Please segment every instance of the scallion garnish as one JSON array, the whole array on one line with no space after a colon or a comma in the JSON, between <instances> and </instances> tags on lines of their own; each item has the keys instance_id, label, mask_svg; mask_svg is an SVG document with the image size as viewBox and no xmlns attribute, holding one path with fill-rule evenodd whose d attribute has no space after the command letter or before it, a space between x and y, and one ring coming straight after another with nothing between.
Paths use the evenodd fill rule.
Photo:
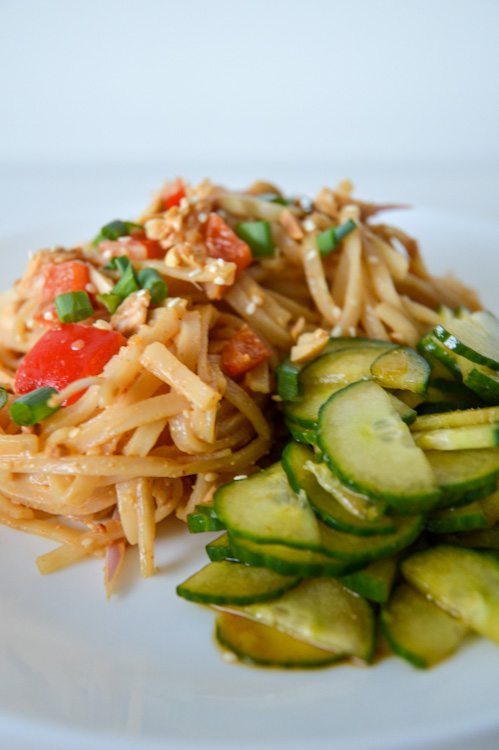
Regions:
<instances>
[{"instance_id":1,"label":"scallion garnish","mask_svg":"<svg viewBox=\"0 0 499 750\"><path fill-rule=\"evenodd\" d=\"M98 302L100 302L111 314L115 314L114 313L123 301L123 297L113 294L98 294L96 298Z\"/></svg>"},{"instance_id":2,"label":"scallion garnish","mask_svg":"<svg viewBox=\"0 0 499 750\"><path fill-rule=\"evenodd\" d=\"M338 226L329 228L316 237L316 245L322 257L326 256L333 251L337 249L341 241L349 234L356 229L356 223L351 219Z\"/></svg>"},{"instance_id":3,"label":"scallion garnish","mask_svg":"<svg viewBox=\"0 0 499 750\"><path fill-rule=\"evenodd\" d=\"M0 386L0 408L3 408L7 402L8 398L8 391L2 386Z\"/></svg>"},{"instance_id":4,"label":"scallion garnish","mask_svg":"<svg viewBox=\"0 0 499 750\"><path fill-rule=\"evenodd\" d=\"M289 201L282 196L277 193L262 193L257 196L259 199L285 206L289 205L290 201Z\"/></svg>"},{"instance_id":5,"label":"scallion garnish","mask_svg":"<svg viewBox=\"0 0 499 750\"><path fill-rule=\"evenodd\" d=\"M121 278L113 288L110 293L123 299L132 293L140 289L134 269L128 257L123 256L115 259L116 267L121 271Z\"/></svg>"},{"instance_id":6,"label":"scallion garnish","mask_svg":"<svg viewBox=\"0 0 499 750\"><path fill-rule=\"evenodd\" d=\"M55 304L58 316L61 323L75 323L87 319L93 315L94 310L89 297L86 291L76 291L61 294L55 297Z\"/></svg>"},{"instance_id":7,"label":"scallion garnish","mask_svg":"<svg viewBox=\"0 0 499 750\"><path fill-rule=\"evenodd\" d=\"M168 295L168 287L166 283L159 273L159 272L151 268L144 268L138 272L138 281L141 287L149 291L151 298L151 302L154 304L158 304L164 300Z\"/></svg>"},{"instance_id":8,"label":"scallion garnish","mask_svg":"<svg viewBox=\"0 0 499 750\"><path fill-rule=\"evenodd\" d=\"M116 241L121 237L128 236L135 230L142 231L145 229L142 225L131 222L119 220L114 220L101 228L101 231L94 241L96 245L103 241L107 240Z\"/></svg>"},{"instance_id":9,"label":"scallion garnish","mask_svg":"<svg viewBox=\"0 0 499 750\"><path fill-rule=\"evenodd\" d=\"M236 233L250 248L253 257L265 257L274 255L274 244L272 236L272 232L270 222L266 221L255 221L251 222L246 222L238 223L235 228Z\"/></svg>"},{"instance_id":10,"label":"scallion garnish","mask_svg":"<svg viewBox=\"0 0 499 750\"><path fill-rule=\"evenodd\" d=\"M60 405L53 407L48 406L48 402L52 396L59 392L51 387L41 387L22 396L12 403L10 409L10 414L11 418L16 424L24 426L30 426L38 423L50 416L60 409Z\"/></svg>"}]
</instances>

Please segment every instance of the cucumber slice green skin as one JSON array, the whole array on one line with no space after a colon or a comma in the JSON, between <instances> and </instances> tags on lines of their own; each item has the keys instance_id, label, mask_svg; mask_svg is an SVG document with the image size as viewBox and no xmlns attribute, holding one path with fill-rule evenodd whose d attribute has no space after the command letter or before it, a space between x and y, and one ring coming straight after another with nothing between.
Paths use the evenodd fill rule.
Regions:
<instances>
[{"instance_id":1,"label":"cucumber slice green skin","mask_svg":"<svg viewBox=\"0 0 499 750\"><path fill-rule=\"evenodd\" d=\"M492 528L483 530L466 532L459 534L450 534L442 536L442 543L455 546L486 551L495 550L499 550L499 525L497 524Z\"/></svg>"},{"instance_id":2,"label":"cucumber slice green skin","mask_svg":"<svg viewBox=\"0 0 499 750\"><path fill-rule=\"evenodd\" d=\"M456 508L451 508L444 510L433 512L428 519L426 527L428 531L439 534L459 532L478 529L486 529L489 525L483 510L478 501L476 501L467 505Z\"/></svg>"},{"instance_id":3,"label":"cucumber slice green skin","mask_svg":"<svg viewBox=\"0 0 499 750\"><path fill-rule=\"evenodd\" d=\"M285 419L284 422L292 437L297 442L313 446L317 445L316 435L315 430L310 429L302 427L296 425L289 421L290 420Z\"/></svg>"},{"instance_id":4,"label":"cucumber slice green skin","mask_svg":"<svg viewBox=\"0 0 499 750\"><path fill-rule=\"evenodd\" d=\"M499 405L499 375L488 368L477 365L471 368L464 366L465 373L463 383L470 389L480 397L484 402L494 405Z\"/></svg>"},{"instance_id":5,"label":"cucumber slice green skin","mask_svg":"<svg viewBox=\"0 0 499 750\"><path fill-rule=\"evenodd\" d=\"M316 455L316 462L309 462L306 467L315 477L320 486L329 494L333 496L349 513L357 518L364 520L373 521L377 520L384 516L386 512L386 503L372 500L345 487L324 462L322 454L320 458Z\"/></svg>"},{"instance_id":6,"label":"cucumber slice green skin","mask_svg":"<svg viewBox=\"0 0 499 750\"><path fill-rule=\"evenodd\" d=\"M429 333L424 336L418 343L416 348L421 355L427 359L432 366L432 375L446 379L452 379L458 382L462 382L462 374L458 363L452 353L444 344Z\"/></svg>"},{"instance_id":7,"label":"cucumber slice green skin","mask_svg":"<svg viewBox=\"0 0 499 750\"><path fill-rule=\"evenodd\" d=\"M304 367L300 374L303 387L303 397L301 403L283 402L283 409L285 416L292 422L303 427L314 429L317 423L319 410L323 403L334 393L354 382L371 377L370 367L379 354L393 349L396 345L385 342L376 345L372 343L368 345L358 345L346 349L342 349L320 356Z\"/></svg>"},{"instance_id":8,"label":"cucumber slice green skin","mask_svg":"<svg viewBox=\"0 0 499 750\"><path fill-rule=\"evenodd\" d=\"M499 371L499 323L490 313L484 312L470 314L469 318L455 319L436 326L433 332L437 339L443 342L447 348L471 361Z\"/></svg>"},{"instance_id":9,"label":"cucumber slice green skin","mask_svg":"<svg viewBox=\"0 0 499 750\"><path fill-rule=\"evenodd\" d=\"M239 558L237 558L232 549L228 533L224 533L219 537L207 544L205 548L208 556L211 562L217 562L223 560L227 560L235 562L240 562Z\"/></svg>"},{"instance_id":10,"label":"cucumber slice green skin","mask_svg":"<svg viewBox=\"0 0 499 750\"><path fill-rule=\"evenodd\" d=\"M452 403L461 402L469 406L464 408L470 408L473 406L483 406L483 401L472 391L465 384L451 380L436 378L431 380L427 389L426 398L426 402L435 403Z\"/></svg>"},{"instance_id":11,"label":"cucumber slice green skin","mask_svg":"<svg viewBox=\"0 0 499 750\"><path fill-rule=\"evenodd\" d=\"M328 466L346 486L369 497L384 501L398 514L413 514L423 512L436 506L441 493L435 483L432 471L423 454L414 444L408 428L396 413L383 389L372 381L359 381L331 396L321 409L317 431L318 445Z\"/></svg>"},{"instance_id":12,"label":"cucumber slice green skin","mask_svg":"<svg viewBox=\"0 0 499 750\"><path fill-rule=\"evenodd\" d=\"M211 562L177 587L177 594L187 600L203 604L220 605L233 605L244 606L277 598L300 582L300 578L295 576L284 576L264 568L254 568L240 563L225 561Z\"/></svg>"},{"instance_id":13,"label":"cucumber slice green skin","mask_svg":"<svg viewBox=\"0 0 499 750\"><path fill-rule=\"evenodd\" d=\"M470 408L463 410L457 410L440 414L435 414L417 418L415 422L411 425L413 431L423 431L450 428L481 424L490 424L495 422L499 422L499 407L486 407L484 408Z\"/></svg>"},{"instance_id":14,"label":"cucumber slice green skin","mask_svg":"<svg viewBox=\"0 0 499 750\"><path fill-rule=\"evenodd\" d=\"M493 557L475 550L446 546L437 546L423 552L419 552L403 561L402 572L406 580L426 596L430 596L435 602L462 621L475 631L499 644L499 561Z\"/></svg>"},{"instance_id":15,"label":"cucumber slice green skin","mask_svg":"<svg viewBox=\"0 0 499 750\"><path fill-rule=\"evenodd\" d=\"M225 528L224 524L220 521L216 515L214 507L212 504L207 504L203 505L196 505L194 512L187 515L187 525L190 533L210 532L224 530Z\"/></svg>"},{"instance_id":16,"label":"cucumber slice green skin","mask_svg":"<svg viewBox=\"0 0 499 750\"><path fill-rule=\"evenodd\" d=\"M381 609L380 624L381 630L395 654L405 659L414 666L421 669L429 668L457 650L468 631L465 625L406 584L401 584L395 590L386 606Z\"/></svg>"},{"instance_id":17,"label":"cucumber slice green skin","mask_svg":"<svg viewBox=\"0 0 499 750\"><path fill-rule=\"evenodd\" d=\"M395 409L401 418L407 425L411 425L417 418L418 415L416 410L410 407L398 398L394 394L387 391L391 401Z\"/></svg>"},{"instance_id":18,"label":"cucumber slice green skin","mask_svg":"<svg viewBox=\"0 0 499 750\"><path fill-rule=\"evenodd\" d=\"M371 373L378 384L385 388L407 390L425 395L431 371L430 366L426 360L408 347L398 347L382 354L371 364Z\"/></svg>"},{"instance_id":19,"label":"cucumber slice green skin","mask_svg":"<svg viewBox=\"0 0 499 750\"><path fill-rule=\"evenodd\" d=\"M441 499L436 510L442 510L452 508L460 508L476 501L480 501L495 492L497 488L497 480L494 478L473 489L460 493L451 493L443 492Z\"/></svg>"},{"instance_id":20,"label":"cucumber slice green skin","mask_svg":"<svg viewBox=\"0 0 499 750\"><path fill-rule=\"evenodd\" d=\"M418 446L425 450L461 450L499 447L499 424L490 425L484 424L452 428L447 428L422 432L414 432L413 435L415 441Z\"/></svg>"},{"instance_id":21,"label":"cucumber slice green skin","mask_svg":"<svg viewBox=\"0 0 499 750\"><path fill-rule=\"evenodd\" d=\"M215 636L220 646L234 654L240 662L261 667L276 667L288 669L304 669L319 668L338 663L342 658L333 653L305 643L275 629L244 617L226 612L220 612L217 618Z\"/></svg>"},{"instance_id":22,"label":"cucumber slice green skin","mask_svg":"<svg viewBox=\"0 0 499 750\"><path fill-rule=\"evenodd\" d=\"M314 461L314 455L312 450L297 443L290 443L285 447L282 457L282 463L290 484L296 493L304 491L313 509L325 524L339 531L360 536L371 536L381 534L393 534L396 530L396 523L387 516L374 521L368 521L358 518L343 507L333 496L320 486L315 477L306 467L307 462Z\"/></svg>"},{"instance_id":23,"label":"cucumber slice green skin","mask_svg":"<svg viewBox=\"0 0 499 750\"><path fill-rule=\"evenodd\" d=\"M356 570L361 567L360 563L335 559L320 553L288 547L284 545L259 544L249 540L230 536L230 552L240 561L252 566L268 568L284 575L298 575L304 577L330 576L335 577L341 576Z\"/></svg>"},{"instance_id":24,"label":"cucumber slice green skin","mask_svg":"<svg viewBox=\"0 0 499 750\"><path fill-rule=\"evenodd\" d=\"M250 605L240 608L230 607L229 611L240 613L261 623L273 627L291 636L344 657L354 657L369 663L373 657L375 637L375 620L373 612L367 601L345 588L335 578L308 578L280 597L269 602Z\"/></svg>"},{"instance_id":25,"label":"cucumber slice green skin","mask_svg":"<svg viewBox=\"0 0 499 750\"><path fill-rule=\"evenodd\" d=\"M410 545L417 539L424 528L425 520L423 516L409 516L392 519L397 522L397 531L393 534L362 537L337 531L321 523L322 551L324 555L330 555L337 559L359 566L364 566L376 560L389 556L394 555Z\"/></svg>"},{"instance_id":26,"label":"cucumber slice green skin","mask_svg":"<svg viewBox=\"0 0 499 750\"><path fill-rule=\"evenodd\" d=\"M375 561L359 571L346 575L339 579L342 584L354 592L371 601L382 604L388 601L393 584L396 576L398 564L396 557L389 557Z\"/></svg>"},{"instance_id":27,"label":"cucumber slice green skin","mask_svg":"<svg viewBox=\"0 0 499 750\"><path fill-rule=\"evenodd\" d=\"M215 492L214 499L216 515L234 535L267 544L283 544L294 547L321 551L321 542L317 519L304 494L296 495L290 486L282 465L278 462L265 469L253 474L243 481L234 481L221 487Z\"/></svg>"}]
</instances>

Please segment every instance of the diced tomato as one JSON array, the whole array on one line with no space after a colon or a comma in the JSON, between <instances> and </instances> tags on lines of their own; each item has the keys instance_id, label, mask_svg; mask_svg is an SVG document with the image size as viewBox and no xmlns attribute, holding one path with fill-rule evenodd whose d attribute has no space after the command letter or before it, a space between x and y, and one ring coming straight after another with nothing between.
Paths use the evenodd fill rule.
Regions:
<instances>
[{"instance_id":1,"label":"diced tomato","mask_svg":"<svg viewBox=\"0 0 499 750\"><path fill-rule=\"evenodd\" d=\"M43 299L53 299L60 294L77 291L86 291L87 287L90 283L90 272L89 267L86 263L76 260L72 260L60 263L47 266L42 294Z\"/></svg>"},{"instance_id":2,"label":"diced tomato","mask_svg":"<svg viewBox=\"0 0 499 750\"><path fill-rule=\"evenodd\" d=\"M237 377L241 375L263 362L271 356L271 353L259 338L248 326L244 325L237 332L225 345L222 351L221 362L223 369L232 377Z\"/></svg>"},{"instance_id":3,"label":"diced tomato","mask_svg":"<svg viewBox=\"0 0 499 750\"><path fill-rule=\"evenodd\" d=\"M105 258L119 257L125 255L134 260L160 259L164 257L165 251L158 241L147 238L144 232L134 232L129 236L123 237L116 241L106 240L99 244L99 249L103 253Z\"/></svg>"},{"instance_id":4,"label":"diced tomato","mask_svg":"<svg viewBox=\"0 0 499 750\"><path fill-rule=\"evenodd\" d=\"M252 263L253 259L249 246L234 233L232 229L228 226L218 214L211 213L208 218L205 224L205 243L207 251L209 257L216 258L221 258L226 261L235 263L237 267L237 271L241 272Z\"/></svg>"},{"instance_id":5,"label":"diced tomato","mask_svg":"<svg viewBox=\"0 0 499 750\"><path fill-rule=\"evenodd\" d=\"M186 197L186 193L184 184L180 178L177 179L167 184L163 190L162 195L164 210L166 211L175 206L179 206L182 198Z\"/></svg>"},{"instance_id":6,"label":"diced tomato","mask_svg":"<svg viewBox=\"0 0 499 750\"><path fill-rule=\"evenodd\" d=\"M26 393L43 386L53 387L60 391L77 379L100 374L108 361L127 341L119 332L76 324L65 324L48 331L43 335L24 358L16 373L15 388L17 393ZM67 400L67 405L78 401L83 391Z\"/></svg>"}]
</instances>

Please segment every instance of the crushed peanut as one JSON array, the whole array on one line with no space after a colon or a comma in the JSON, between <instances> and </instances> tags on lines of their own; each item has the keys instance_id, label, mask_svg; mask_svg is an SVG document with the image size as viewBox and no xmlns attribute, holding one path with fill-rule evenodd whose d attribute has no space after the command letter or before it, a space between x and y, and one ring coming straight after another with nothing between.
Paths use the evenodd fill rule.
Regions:
<instances>
[{"instance_id":1,"label":"crushed peanut","mask_svg":"<svg viewBox=\"0 0 499 750\"><path fill-rule=\"evenodd\" d=\"M292 362L301 363L307 362L320 354L325 347L329 339L328 332L318 327L313 333L302 333L298 339L296 345L292 347L290 356Z\"/></svg>"}]
</instances>

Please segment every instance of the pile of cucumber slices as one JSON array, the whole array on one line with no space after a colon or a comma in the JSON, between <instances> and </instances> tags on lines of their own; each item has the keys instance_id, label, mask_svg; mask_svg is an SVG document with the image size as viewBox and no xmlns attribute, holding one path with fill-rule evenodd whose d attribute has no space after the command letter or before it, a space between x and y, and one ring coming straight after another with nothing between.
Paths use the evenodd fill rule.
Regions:
<instances>
[{"instance_id":1,"label":"pile of cucumber slices","mask_svg":"<svg viewBox=\"0 0 499 750\"><path fill-rule=\"evenodd\" d=\"M216 490L213 503L198 506L188 520L190 532L225 531L205 547L211 562L176 589L180 596L218 609L216 639L231 656L256 665L309 668L350 660L371 663L376 654L393 652L421 669L431 666L456 650L471 631L499 642L499 322L491 313L440 309L438 325L418 343L418 352L390 343L359 338L330 340L321 355L301 369L287 358L276 372L284 419L292 439L285 447L280 461L248 477L232 481Z\"/></svg>"}]
</instances>

